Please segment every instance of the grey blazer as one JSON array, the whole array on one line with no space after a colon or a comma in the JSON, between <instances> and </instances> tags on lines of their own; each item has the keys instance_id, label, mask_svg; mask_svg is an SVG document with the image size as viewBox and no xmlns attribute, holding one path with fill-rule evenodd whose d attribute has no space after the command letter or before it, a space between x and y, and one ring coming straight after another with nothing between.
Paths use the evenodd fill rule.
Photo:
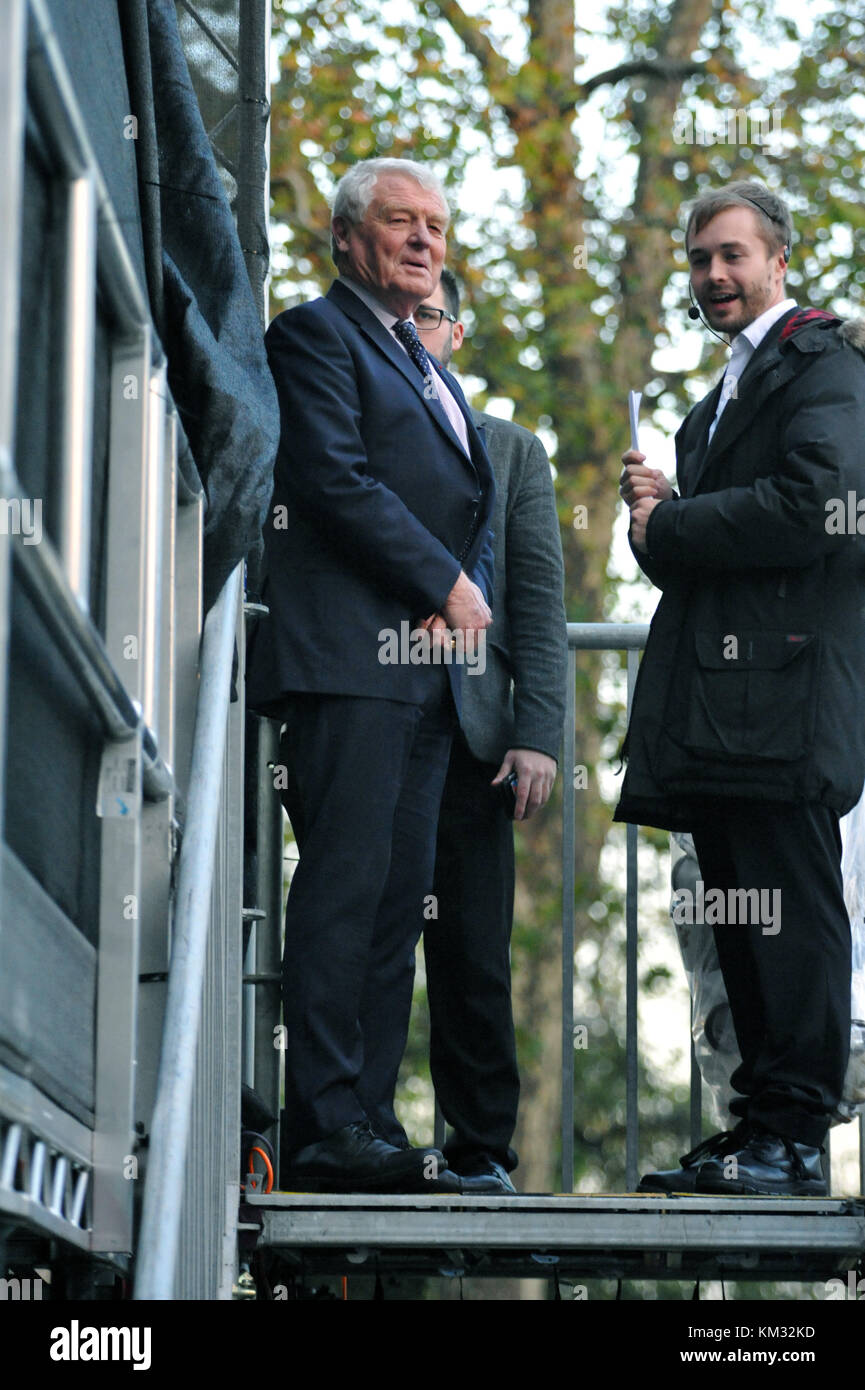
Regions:
<instances>
[{"instance_id":1,"label":"grey blazer","mask_svg":"<svg viewBox=\"0 0 865 1390\"><path fill-rule=\"evenodd\" d=\"M498 765L508 748L530 748L558 759L564 718L567 657L567 641L563 594L563 565L561 541L550 464L542 444L528 429L474 410L472 416L486 445L496 482L496 499L490 527L494 535L495 581L494 620L486 638L486 667L483 674L466 674L463 684L462 729L471 751L480 760Z\"/></svg>"}]
</instances>

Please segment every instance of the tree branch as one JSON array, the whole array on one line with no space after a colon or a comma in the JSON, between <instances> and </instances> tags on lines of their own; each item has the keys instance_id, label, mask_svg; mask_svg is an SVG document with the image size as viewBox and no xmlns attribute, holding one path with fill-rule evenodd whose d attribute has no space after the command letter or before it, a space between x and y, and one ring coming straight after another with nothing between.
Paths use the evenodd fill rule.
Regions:
<instances>
[{"instance_id":1,"label":"tree branch","mask_svg":"<svg viewBox=\"0 0 865 1390\"><path fill-rule=\"evenodd\" d=\"M579 89L582 96L587 96L599 86L616 83L629 77L640 75L655 76L665 80L680 79L706 71L706 63L664 58L646 59L630 60L586 80Z\"/></svg>"},{"instance_id":2,"label":"tree branch","mask_svg":"<svg viewBox=\"0 0 865 1390\"><path fill-rule=\"evenodd\" d=\"M321 203L321 196L306 172L288 167L273 174L270 180L271 189L289 189L294 196L294 213L297 220L304 229L315 233L317 237L322 236L322 227L315 217L313 210L314 199Z\"/></svg>"},{"instance_id":3,"label":"tree branch","mask_svg":"<svg viewBox=\"0 0 865 1390\"><path fill-rule=\"evenodd\" d=\"M497 51L476 19L466 14L458 0L434 0L442 16L447 21L465 48L475 59L481 68L492 95L498 100L498 93L509 84L510 78L507 63Z\"/></svg>"}]
</instances>

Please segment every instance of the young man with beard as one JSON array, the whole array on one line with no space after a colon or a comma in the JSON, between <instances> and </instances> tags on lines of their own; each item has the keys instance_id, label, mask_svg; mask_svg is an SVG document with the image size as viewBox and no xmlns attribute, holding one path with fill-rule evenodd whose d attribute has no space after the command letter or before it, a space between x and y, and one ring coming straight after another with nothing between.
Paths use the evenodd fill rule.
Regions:
<instances>
[{"instance_id":1,"label":"young man with beard","mask_svg":"<svg viewBox=\"0 0 865 1390\"><path fill-rule=\"evenodd\" d=\"M865 407L862 325L844 324L833 315L800 308L784 292L793 229L786 203L756 182L737 182L698 197L689 214L686 241L693 295L708 326L729 339L733 352L723 379L689 414L676 436L678 492L634 450L625 453L620 491L631 512L631 545L644 572L662 591L639 674L625 751L627 771L615 819L692 832L706 889L778 890L781 928L767 934L759 922L743 921L713 927L742 1061L733 1076L735 1129L704 1142L673 1170L643 1177L641 1190L739 1194L824 1195L820 1149L844 1079L850 1035L850 930L842 892L838 819L858 801L865 776L865 727L858 712L865 683L865 537L839 534L827 522L833 502L861 486Z\"/></svg>"}]
</instances>

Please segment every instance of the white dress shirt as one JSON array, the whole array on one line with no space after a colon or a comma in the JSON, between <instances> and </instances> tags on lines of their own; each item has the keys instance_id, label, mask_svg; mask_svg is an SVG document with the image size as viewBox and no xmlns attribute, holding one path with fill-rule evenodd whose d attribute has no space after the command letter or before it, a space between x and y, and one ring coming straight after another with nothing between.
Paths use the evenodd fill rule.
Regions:
<instances>
[{"instance_id":1,"label":"white dress shirt","mask_svg":"<svg viewBox=\"0 0 865 1390\"><path fill-rule=\"evenodd\" d=\"M722 382L720 397L713 420L710 425L708 438L710 442L729 398L737 396L738 383L753 353L760 345L771 327L788 311L797 307L796 301L788 298L772 306L732 338L731 353Z\"/></svg>"}]
</instances>

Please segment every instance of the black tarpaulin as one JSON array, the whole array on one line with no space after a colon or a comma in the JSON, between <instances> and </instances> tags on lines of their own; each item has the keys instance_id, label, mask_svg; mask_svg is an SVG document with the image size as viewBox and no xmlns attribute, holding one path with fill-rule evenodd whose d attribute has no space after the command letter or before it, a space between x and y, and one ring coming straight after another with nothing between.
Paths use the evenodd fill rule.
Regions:
<instances>
[{"instance_id":1,"label":"black tarpaulin","mask_svg":"<svg viewBox=\"0 0 865 1390\"><path fill-rule=\"evenodd\" d=\"M233 567L258 538L272 488L272 469L280 431L275 391L263 348L262 331L231 212L193 90L171 0L124 0L120 7L127 64L138 117L138 159L144 253L154 320L168 360L169 383L207 499L204 550L206 607L212 603Z\"/></svg>"}]
</instances>

